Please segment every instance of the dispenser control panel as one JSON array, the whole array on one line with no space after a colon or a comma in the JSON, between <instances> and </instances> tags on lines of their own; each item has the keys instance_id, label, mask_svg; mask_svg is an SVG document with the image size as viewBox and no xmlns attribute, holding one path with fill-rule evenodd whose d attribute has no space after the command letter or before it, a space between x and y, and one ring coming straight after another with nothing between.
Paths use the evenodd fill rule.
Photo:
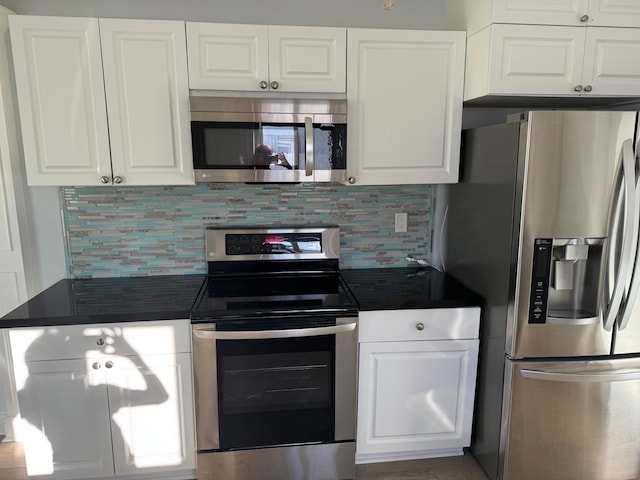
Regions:
<instances>
[{"instance_id":1,"label":"dispenser control panel","mask_svg":"<svg viewBox=\"0 0 640 480\"><path fill-rule=\"evenodd\" d=\"M534 248L532 271L531 287L528 324L541 324L546 322L551 264L552 247L553 239L535 239Z\"/></svg>"}]
</instances>

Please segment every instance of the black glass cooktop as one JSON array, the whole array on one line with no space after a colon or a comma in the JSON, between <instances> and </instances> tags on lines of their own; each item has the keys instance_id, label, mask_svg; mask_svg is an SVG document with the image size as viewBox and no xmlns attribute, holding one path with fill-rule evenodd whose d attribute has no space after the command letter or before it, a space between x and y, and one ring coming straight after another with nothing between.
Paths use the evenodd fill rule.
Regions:
<instances>
[{"instance_id":1,"label":"black glass cooktop","mask_svg":"<svg viewBox=\"0 0 640 480\"><path fill-rule=\"evenodd\" d=\"M269 274L253 276L209 276L192 311L192 322L223 318L254 317L268 315L280 316L287 315L316 315L320 314L339 315L357 315L357 303L337 272L334 273L290 273Z\"/></svg>"}]
</instances>

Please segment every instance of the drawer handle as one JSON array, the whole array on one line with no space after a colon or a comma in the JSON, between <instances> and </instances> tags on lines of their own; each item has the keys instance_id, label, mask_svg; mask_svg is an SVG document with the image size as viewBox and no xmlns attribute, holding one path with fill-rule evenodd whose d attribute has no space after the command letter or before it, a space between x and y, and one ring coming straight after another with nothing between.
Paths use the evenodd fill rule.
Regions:
<instances>
[{"instance_id":1,"label":"drawer handle","mask_svg":"<svg viewBox=\"0 0 640 480\"><path fill-rule=\"evenodd\" d=\"M421 331L424 330L424 324L422 323L418 323L416 326L417 330Z\"/></svg>"},{"instance_id":2,"label":"drawer handle","mask_svg":"<svg viewBox=\"0 0 640 480\"><path fill-rule=\"evenodd\" d=\"M105 344L105 340L103 338L99 338L96 343L97 343L98 346L104 346Z\"/></svg>"}]
</instances>

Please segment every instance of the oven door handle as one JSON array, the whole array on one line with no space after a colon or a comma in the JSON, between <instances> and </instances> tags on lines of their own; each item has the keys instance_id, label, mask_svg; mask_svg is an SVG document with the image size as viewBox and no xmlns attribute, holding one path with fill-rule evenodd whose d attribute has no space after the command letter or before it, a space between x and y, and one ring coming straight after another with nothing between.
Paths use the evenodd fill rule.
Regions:
<instances>
[{"instance_id":1,"label":"oven door handle","mask_svg":"<svg viewBox=\"0 0 640 480\"><path fill-rule=\"evenodd\" d=\"M249 331L219 331L212 328L194 329L193 334L195 337L203 339L228 340L262 339L306 337L337 334L356 330L357 321L349 323L332 326L295 329L273 330Z\"/></svg>"}]
</instances>

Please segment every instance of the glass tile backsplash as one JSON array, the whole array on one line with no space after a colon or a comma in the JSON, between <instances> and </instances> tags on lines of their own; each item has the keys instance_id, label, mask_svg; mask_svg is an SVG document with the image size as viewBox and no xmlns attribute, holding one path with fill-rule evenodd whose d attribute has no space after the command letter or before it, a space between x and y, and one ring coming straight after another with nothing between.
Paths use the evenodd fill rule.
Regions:
<instances>
[{"instance_id":1,"label":"glass tile backsplash","mask_svg":"<svg viewBox=\"0 0 640 480\"><path fill-rule=\"evenodd\" d=\"M68 268L71 278L204 273L204 230L205 226L338 225L341 229L341 268L362 268L406 266L406 254L430 258L434 191L431 185L377 186L355 186L298 184L294 185L272 184L267 185L213 184L172 187L64 187L60 189L66 235ZM395 212L408 212L408 232L394 233Z\"/></svg>"}]
</instances>

